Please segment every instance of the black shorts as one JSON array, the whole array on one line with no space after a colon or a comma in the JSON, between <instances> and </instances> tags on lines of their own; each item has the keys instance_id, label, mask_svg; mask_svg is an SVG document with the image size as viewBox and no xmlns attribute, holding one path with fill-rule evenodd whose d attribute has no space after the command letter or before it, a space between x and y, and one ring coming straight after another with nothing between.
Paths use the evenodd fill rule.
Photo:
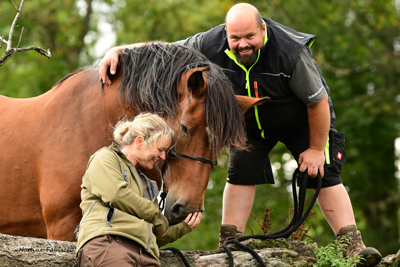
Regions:
<instances>
[{"instance_id":1,"label":"black shorts","mask_svg":"<svg viewBox=\"0 0 400 267\"><path fill-rule=\"evenodd\" d=\"M228 169L228 175L227 182L234 184L249 185L266 184L264 183L274 184L274 179L270 161L268 154L279 141L284 144L298 162L299 155L309 147L309 131L308 124L297 129L291 134L287 134L278 139L264 139L260 136L255 136L248 133L248 143L250 147L249 151L230 149L230 159ZM344 134L338 133L334 129L330 131L329 146L330 156L325 155L330 164L325 163L324 168L324 176L322 180L322 187L328 187L343 183L340 177L341 167L345 159L346 154L344 150ZM331 147L338 147L338 145L333 146L331 142L341 142L333 137L338 134L343 135L343 143L339 145L340 151L333 151ZM317 179L309 179L307 183L307 188L317 188ZM341 161L337 162L333 162L332 156L334 153L340 157Z\"/></svg>"}]
</instances>

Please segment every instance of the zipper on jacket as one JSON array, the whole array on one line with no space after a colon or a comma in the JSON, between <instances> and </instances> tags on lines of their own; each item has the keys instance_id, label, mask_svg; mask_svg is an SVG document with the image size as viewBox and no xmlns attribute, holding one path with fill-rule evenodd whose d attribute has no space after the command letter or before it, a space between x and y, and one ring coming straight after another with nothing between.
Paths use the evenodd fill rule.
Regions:
<instances>
[{"instance_id":1,"label":"zipper on jacket","mask_svg":"<svg viewBox=\"0 0 400 267\"><path fill-rule=\"evenodd\" d=\"M127 170L124 170L124 172L123 177L126 182L127 182Z\"/></svg>"},{"instance_id":2,"label":"zipper on jacket","mask_svg":"<svg viewBox=\"0 0 400 267\"><path fill-rule=\"evenodd\" d=\"M108 210L106 218L106 224L111 227L112 227L111 223L115 214L115 210L114 207L110 207Z\"/></svg>"},{"instance_id":3,"label":"zipper on jacket","mask_svg":"<svg viewBox=\"0 0 400 267\"><path fill-rule=\"evenodd\" d=\"M75 236L75 239L77 239L77 236L81 225L85 219L89 216L92 211L95 204L99 202L97 201L95 201L91 206L89 211L88 214L86 214L76 228L74 232Z\"/></svg>"},{"instance_id":4,"label":"zipper on jacket","mask_svg":"<svg viewBox=\"0 0 400 267\"><path fill-rule=\"evenodd\" d=\"M227 49L226 48L225 52L228 56L230 58L241 68L243 69L246 75L246 88L248 92L248 97L252 97L251 93L250 78L250 72L254 65L258 62L260 55L261 50L258 50L258 55L256 60L254 64L248 69L237 61L236 56L231 50ZM261 125L259 118L258 107L254 105L254 111L255 117L258 127L258 128L261 132L261 137L265 139L264 132L264 130ZM264 46L266 42L266 37L264 40ZM258 86L257 88L257 97L258 95ZM255 84L256 86L256 81Z\"/></svg>"},{"instance_id":5,"label":"zipper on jacket","mask_svg":"<svg viewBox=\"0 0 400 267\"><path fill-rule=\"evenodd\" d=\"M147 252L151 252L149 250L149 243L151 239L152 229L152 227L150 223L148 223L149 235L148 234L149 237L147 243L147 249L146 247Z\"/></svg>"}]
</instances>

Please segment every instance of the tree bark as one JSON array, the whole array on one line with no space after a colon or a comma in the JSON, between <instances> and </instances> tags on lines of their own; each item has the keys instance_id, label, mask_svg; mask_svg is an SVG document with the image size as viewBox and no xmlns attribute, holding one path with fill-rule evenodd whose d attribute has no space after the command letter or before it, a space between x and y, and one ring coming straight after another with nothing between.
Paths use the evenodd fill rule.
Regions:
<instances>
[{"instance_id":1,"label":"tree bark","mask_svg":"<svg viewBox=\"0 0 400 267\"><path fill-rule=\"evenodd\" d=\"M57 267L66 266L71 267L75 261L75 252L76 243L72 242L48 240L44 239L26 237L14 236L0 234L0 267L11 266L15 267L28 266L52 266Z\"/></svg>"},{"instance_id":2,"label":"tree bark","mask_svg":"<svg viewBox=\"0 0 400 267\"><path fill-rule=\"evenodd\" d=\"M50 266L55 267L66 266L71 267L75 262L75 254L76 242L58 241L27 237L13 236L0 234L0 267ZM283 239L278 240L273 240L269 243L270 247L255 250L269 267L312 266L316 261L314 254L314 250L317 244L311 244L299 241L290 241ZM191 266L200 267L218 267L229 266L229 261L228 256L222 248L210 251L190 251L182 252ZM262 266L249 252L240 251L235 247L231 247L235 266L247 267ZM185 266L181 260L174 252L161 250L161 267L183 267ZM384 258L379 266L399 266L400 262L400 251L395 255L390 255ZM249 239L242 243L253 247L260 243L260 242Z\"/></svg>"}]
</instances>

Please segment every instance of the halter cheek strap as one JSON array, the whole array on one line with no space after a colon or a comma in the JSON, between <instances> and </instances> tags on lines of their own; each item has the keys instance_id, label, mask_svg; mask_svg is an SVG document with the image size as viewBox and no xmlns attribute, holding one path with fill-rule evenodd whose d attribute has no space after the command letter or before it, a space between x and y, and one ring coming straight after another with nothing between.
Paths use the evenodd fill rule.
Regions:
<instances>
[{"instance_id":1,"label":"halter cheek strap","mask_svg":"<svg viewBox=\"0 0 400 267\"><path fill-rule=\"evenodd\" d=\"M162 190L160 194L160 196L161 200L159 204L159 208L162 212L163 211L165 207L166 198L167 194L167 189L165 184L164 175L164 166L165 166L168 159L172 157L179 158L187 158L203 162L204 163L211 164L213 167L217 165L217 160L214 161L209 159L204 158L195 156L191 156L189 155L176 152L176 150L171 150L170 154L168 156L164 162L163 162L161 170L162 186Z\"/></svg>"}]
</instances>

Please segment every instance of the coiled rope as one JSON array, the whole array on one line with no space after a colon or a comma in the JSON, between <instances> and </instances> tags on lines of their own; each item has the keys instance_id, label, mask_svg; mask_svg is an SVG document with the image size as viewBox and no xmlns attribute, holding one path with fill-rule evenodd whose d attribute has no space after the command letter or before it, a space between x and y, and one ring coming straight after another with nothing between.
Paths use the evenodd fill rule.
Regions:
<instances>
[{"instance_id":1,"label":"coiled rope","mask_svg":"<svg viewBox=\"0 0 400 267\"><path fill-rule=\"evenodd\" d=\"M294 214L292 219L288 226L282 230L268 235L252 235L239 237L225 241L222 245L223 248L228 255L229 259L229 267L234 267L233 255L227 245L233 243L245 251L249 252L261 265L266 267L266 264L260 256L251 248L239 242L252 238L263 240L270 239L287 238L300 227L307 218L316 201L321 188L322 182L319 172L316 178L318 182L314 195L307 209L303 214L305 203L308 175L307 171L301 173L298 168L293 172L292 187L294 206ZM178 254L186 267L191 267L190 265L182 253L176 248L169 247L161 250L169 250ZM299 188L299 196L297 196L296 181Z\"/></svg>"}]
</instances>

